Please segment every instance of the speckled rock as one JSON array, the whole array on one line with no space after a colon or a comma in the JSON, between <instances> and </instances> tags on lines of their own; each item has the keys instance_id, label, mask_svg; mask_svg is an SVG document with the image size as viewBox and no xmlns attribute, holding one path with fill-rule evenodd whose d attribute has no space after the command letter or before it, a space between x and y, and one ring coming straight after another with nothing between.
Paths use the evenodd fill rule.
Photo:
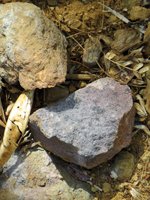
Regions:
<instances>
[{"instance_id":1,"label":"speckled rock","mask_svg":"<svg viewBox=\"0 0 150 200\"><path fill-rule=\"evenodd\" d=\"M92 195L90 192L90 186L83 182L77 180L70 175L68 171L68 164L55 157L50 157L44 150L40 149L38 150L35 148L27 153L31 153L27 156L23 153L16 152L16 154L11 157L7 164L6 164L2 174L0 176L0 200L31 200L29 199L36 200L55 200L59 199L64 200L93 200Z\"/></svg>"},{"instance_id":2,"label":"speckled rock","mask_svg":"<svg viewBox=\"0 0 150 200\"><path fill-rule=\"evenodd\" d=\"M78 90L65 99L55 104L38 110L31 115L30 120L30 125L34 138L41 141L43 147L65 160L88 168L92 168L111 158L123 148L129 145L132 137L132 129L134 121L134 112L131 92L128 86L122 85L110 78L102 78L88 85L84 88Z\"/></svg>"},{"instance_id":3,"label":"speckled rock","mask_svg":"<svg viewBox=\"0 0 150 200\"><path fill-rule=\"evenodd\" d=\"M111 177L115 179L122 180L120 181L127 180L132 176L135 166L135 160L134 155L126 151L123 151L117 155L113 164L112 163Z\"/></svg>"},{"instance_id":4,"label":"speckled rock","mask_svg":"<svg viewBox=\"0 0 150 200\"><path fill-rule=\"evenodd\" d=\"M44 16L42 11L37 7L33 4L16 2L18 3L1 4L0 7L0 76L6 80L9 84L13 84L19 81L21 86L25 89L31 90L37 88L41 88L52 87L59 83L64 81L66 76L67 64L66 39L54 24L54 23Z\"/></svg>"}]
</instances>

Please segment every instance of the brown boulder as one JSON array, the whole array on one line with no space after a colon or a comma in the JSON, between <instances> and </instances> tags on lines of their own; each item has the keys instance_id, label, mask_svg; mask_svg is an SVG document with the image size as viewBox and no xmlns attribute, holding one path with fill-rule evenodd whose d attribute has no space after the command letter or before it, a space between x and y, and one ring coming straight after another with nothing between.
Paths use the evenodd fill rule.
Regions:
<instances>
[{"instance_id":1,"label":"brown boulder","mask_svg":"<svg viewBox=\"0 0 150 200\"><path fill-rule=\"evenodd\" d=\"M66 39L54 24L54 23L44 16L42 12L39 8L32 4L26 3L11 3L7 4L1 4L0 7L0 72L0 76L6 80L9 84L13 84L19 81L22 87L27 90L31 90L37 88L43 88L52 87L61 82L65 80L67 65Z\"/></svg>"}]
</instances>

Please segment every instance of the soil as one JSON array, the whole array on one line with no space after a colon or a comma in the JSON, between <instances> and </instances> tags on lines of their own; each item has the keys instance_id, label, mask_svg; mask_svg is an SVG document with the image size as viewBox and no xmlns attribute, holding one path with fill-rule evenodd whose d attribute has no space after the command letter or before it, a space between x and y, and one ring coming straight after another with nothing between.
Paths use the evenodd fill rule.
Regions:
<instances>
[{"instance_id":1,"label":"soil","mask_svg":"<svg viewBox=\"0 0 150 200\"><path fill-rule=\"evenodd\" d=\"M126 200L139 199L148 200L150 196L150 174L149 170L150 166L150 131L146 131L146 128L150 128L150 115L149 111L145 106L148 97L144 94L145 88L149 90L147 86L148 78L144 70L146 66L150 68L149 59L150 54L141 50L150 48L148 48L149 43L142 41L143 35L140 31L139 27L142 25L144 32L148 25L148 18L140 20L127 24L108 11L104 6L103 3L107 6L123 15L129 19L130 15L131 6L143 6L142 1L134 0L115 0L99 1L95 0L91 1L63 0L58 0L56 6L50 7L46 2L40 1L33 1L42 8L46 16L56 24L66 37L68 42L68 73L66 82L61 87L67 87L70 93L82 87L96 79L107 76L112 77L121 83L129 85L133 92L133 98L135 103L137 112L135 122L136 128L133 130L135 134L132 143L126 150L134 155L136 162L135 168L132 176L128 180L120 181L111 178L110 173L111 164L113 163L114 159L100 166L91 170L86 170L89 175L92 179L91 189L96 199L105 200ZM114 34L117 30L131 28L137 31L140 35L141 41L134 44L122 52L112 51L111 41L115 39ZM82 62L82 57L84 49L84 43L86 39L97 36L101 40L103 47L103 51L96 65L90 66ZM36 92L36 104L34 110L44 105L44 90ZM17 86L13 87L7 86L3 98L9 97L13 101L14 94L11 92L17 89L21 89ZM102 189L105 185L109 186L105 191L99 191L95 185ZM112 58L106 59L105 55L109 52L109 55L115 55L115 59ZM140 63L143 64L141 68L136 65ZM6 107L10 103L10 99L6 105L3 106ZM140 108L144 102L144 109ZM143 109L147 113L142 115ZM138 70L143 68L144 73ZM129 66L127 62L133 62ZM146 4L146 8L148 9L149 4Z\"/></svg>"}]
</instances>

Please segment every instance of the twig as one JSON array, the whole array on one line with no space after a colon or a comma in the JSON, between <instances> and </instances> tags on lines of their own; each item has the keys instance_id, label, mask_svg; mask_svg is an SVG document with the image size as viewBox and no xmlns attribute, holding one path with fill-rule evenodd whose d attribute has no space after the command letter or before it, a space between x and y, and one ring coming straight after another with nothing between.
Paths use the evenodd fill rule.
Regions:
<instances>
[{"instance_id":1,"label":"twig","mask_svg":"<svg viewBox=\"0 0 150 200\"><path fill-rule=\"evenodd\" d=\"M131 26L135 29L139 31L139 32L143 34L146 32L141 28L143 27L135 27L135 25L133 25L131 21L123 15L109 7L104 4L100 2L97 2L100 4L107 9L107 10L118 18L125 23Z\"/></svg>"}]
</instances>

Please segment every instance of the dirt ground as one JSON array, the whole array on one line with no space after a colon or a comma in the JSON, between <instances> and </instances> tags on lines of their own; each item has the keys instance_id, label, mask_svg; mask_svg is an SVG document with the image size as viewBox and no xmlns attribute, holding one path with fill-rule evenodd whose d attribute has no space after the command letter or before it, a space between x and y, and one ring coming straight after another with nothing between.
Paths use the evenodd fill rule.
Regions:
<instances>
[{"instance_id":1,"label":"dirt ground","mask_svg":"<svg viewBox=\"0 0 150 200\"><path fill-rule=\"evenodd\" d=\"M110 177L110 169L113 159L109 162L91 170L87 170L87 172L92 178L92 182L91 189L95 195L95 199L106 200L131 200L133 199L146 200L150 199L150 130L149 132L150 124L150 63L149 59L150 55L150 10L148 1L130 0L103 0L99 1L95 0L91 1L86 0L82 1L72 0L59 0L55 6L49 6L47 2L39 1L34 1L34 3L41 7L46 16L56 24L66 37L68 42L68 73L66 82L61 85L67 87L70 93L99 78L108 76L113 78L123 84L128 84L132 90L133 98L135 103L136 113L134 133L135 133L132 143L126 150L134 155L136 162L133 174L129 179L119 181ZM83 61L83 55L85 52L85 41L89 38L95 41L97 37L101 43L102 49L96 63L92 65ZM35 108L43 106L43 99L40 98L40 103L38 102ZM128 23L124 22L123 16L130 20ZM11 90L5 92L11 96ZM120 14L116 16L113 11ZM99 188L103 188L103 191L99 191ZM94 186L95 184L98 188Z\"/></svg>"}]
</instances>

